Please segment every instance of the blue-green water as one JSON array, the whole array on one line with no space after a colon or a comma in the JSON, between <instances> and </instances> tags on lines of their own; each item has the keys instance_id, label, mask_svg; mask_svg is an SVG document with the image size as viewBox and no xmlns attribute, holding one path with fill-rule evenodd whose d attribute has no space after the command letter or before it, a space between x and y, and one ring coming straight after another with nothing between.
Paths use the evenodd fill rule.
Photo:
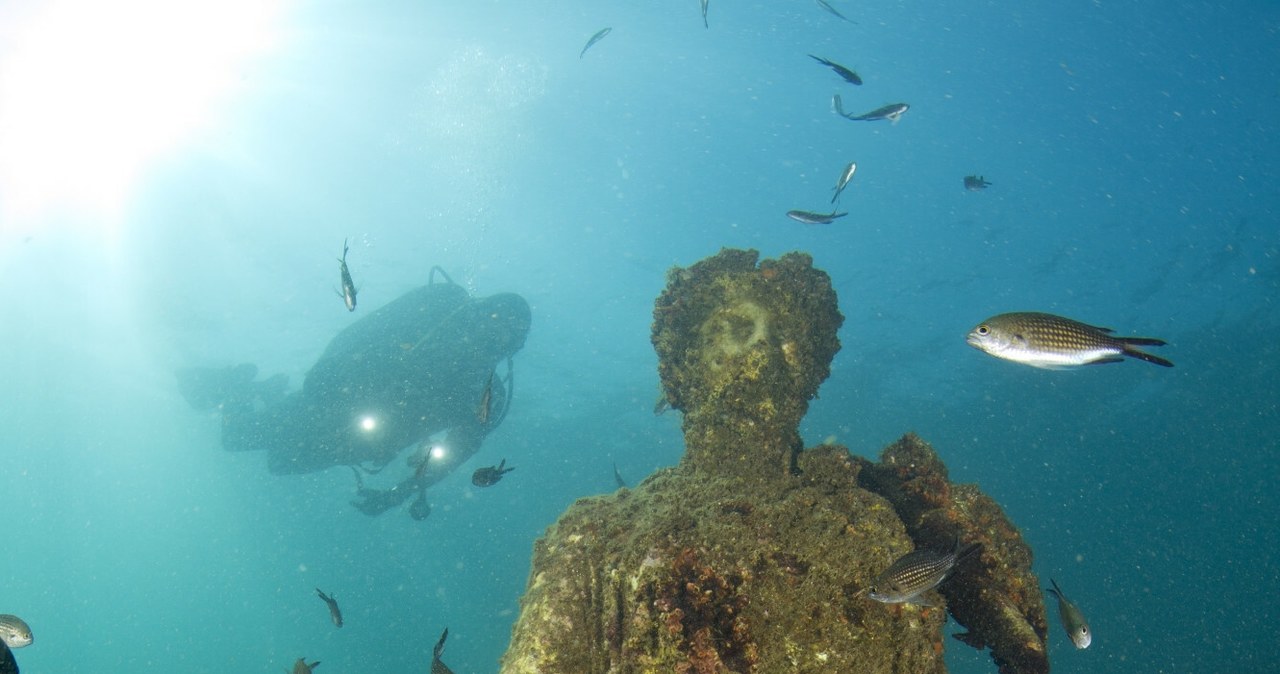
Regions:
<instances>
[{"instance_id":1,"label":"blue-green water","mask_svg":"<svg viewBox=\"0 0 1280 674\"><path fill-rule=\"evenodd\" d=\"M1002 504L1036 551L1036 572L1056 579L1091 619L1094 645L1077 653L1051 617L1050 651L1056 672L1274 672L1278 612L1280 289L1280 9L1274 3L832 3L858 24L841 22L811 2L712 2L705 29L696 2L484 2L296 3L281 9L274 46L239 64L234 88L196 133L149 157L110 213L56 205L0 221L0 262L7 306L0 324L0 513L0 610L31 622L36 643L15 653L25 673L279 671L301 655L324 662L321 672L425 672L439 631L451 629L445 659L456 672L495 672L518 609L533 541L573 499L613 489L612 463L632 482L680 458L679 414L655 417L656 361L648 341L652 304L671 265L688 265L726 246L808 251L832 277L845 315L841 351L802 428L811 445L831 436L866 456L910 429L934 443L957 480L977 482ZM263 456L222 451L217 418L189 409L172 378L177 367L252 362L297 384L332 336L359 317L424 282L435 264L480 295L514 290L531 302L534 326L517 361L512 411L475 460L431 490L432 517L419 524L397 509L373 520L349 507L353 481L345 467L300 477L269 476ZM983 317L1011 310L1042 310L1165 340L1171 370L1136 361L1055 373L1002 362L967 347L963 335ZM859 163L834 225L804 226L783 216L788 209L824 210L841 168ZM898 124L844 121L829 109L835 92L853 114L902 100L912 107ZM333 293L344 236L362 307L352 316ZM505 458L518 469L489 490L471 486L470 471ZM994 672L987 656L949 642L952 672ZM807 56L820 55L858 70L866 84L855 89ZM313 587L336 594L348 623L336 631ZM994 186L982 193L962 189L962 176L982 173ZM0 59L22 34L13 23L0 33ZM579 59L585 40L605 25L614 30Z\"/></svg>"}]
</instances>

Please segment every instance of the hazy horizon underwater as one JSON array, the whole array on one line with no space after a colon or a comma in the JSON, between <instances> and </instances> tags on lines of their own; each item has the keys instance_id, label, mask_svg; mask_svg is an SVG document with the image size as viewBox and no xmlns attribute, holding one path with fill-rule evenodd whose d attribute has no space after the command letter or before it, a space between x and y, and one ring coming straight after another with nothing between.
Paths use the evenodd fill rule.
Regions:
<instances>
[{"instance_id":1,"label":"hazy horizon underwater","mask_svg":"<svg viewBox=\"0 0 1280 674\"><path fill-rule=\"evenodd\" d=\"M653 414L659 386L649 324L667 272L735 246L771 257L803 250L831 277L845 318L839 354L800 428L808 446L832 439L867 458L910 431L934 445L957 482L973 482L998 501L1032 546L1040 580L1055 579L1088 616L1095 636L1088 650L1070 646L1050 597L1049 655L1055 672L1273 672L1279 589L1280 308L1280 7L1271 2L887 3L820 2L709 0L705 26L698 2L388 2L375 5L275 0L173 3L14 0L0 4L0 264L9 303L0 324L0 512L4 512L0 610L30 623L35 643L13 651L22 673L280 671L304 655L323 674L429 672L433 645L447 626L446 663L459 674L497 671L526 586L533 543L575 499L614 491L614 467L631 484L680 461L680 414ZM425 492L432 514L417 522L400 506L373 518L350 506L358 486L345 465L293 476L269 473L265 453L224 451L218 412L192 409L179 390L178 370L250 363L298 388L336 334L427 281L436 265L476 298L516 292L530 304L531 328L514 360L512 406L475 456ZM1169 343L1154 350L1174 368L1135 360L1055 372L998 360L965 344L966 333L986 317L1010 311L1043 311ZM996 671L988 655L946 638L948 668L959 674ZM350 313L337 290L344 239L360 305ZM472 471L504 461L516 469L488 488L472 484ZM896 121L848 119L900 101L910 106ZM406 472L406 451L368 482L383 487ZM315 588L336 596L346 620L336 629ZM845 215L826 225L788 219L791 210ZM832 187L851 161L857 170L834 204ZM811 54L857 71L855 86ZM965 176L983 176L986 189L965 189Z\"/></svg>"}]
</instances>

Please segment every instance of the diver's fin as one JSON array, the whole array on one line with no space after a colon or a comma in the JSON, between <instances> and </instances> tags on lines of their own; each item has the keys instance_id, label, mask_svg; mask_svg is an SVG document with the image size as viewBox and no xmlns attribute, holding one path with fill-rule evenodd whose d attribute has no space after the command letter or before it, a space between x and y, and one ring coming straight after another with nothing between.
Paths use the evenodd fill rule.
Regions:
<instances>
[{"instance_id":1,"label":"diver's fin","mask_svg":"<svg viewBox=\"0 0 1280 674\"><path fill-rule=\"evenodd\" d=\"M285 398L288 381L288 376L282 373L268 378L260 382L252 382L252 393L267 407L273 407Z\"/></svg>"},{"instance_id":2,"label":"diver's fin","mask_svg":"<svg viewBox=\"0 0 1280 674\"><path fill-rule=\"evenodd\" d=\"M257 367L251 364L243 364L235 366L222 368L181 368L176 373L179 390L188 403L196 410L204 411L213 409L234 398L243 398L252 394L252 383L257 374Z\"/></svg>"},{"instance_id":3,"label":"diver's fin","mask_svg":"<svg viewBox=\"0 0 1280 674\"><path fill-rule=\"evenodd\" d=\"M398 486L388 489L376 489L360 486L357 490L357 500L350 501L351 505L370 517L378 516L390 508L401 505L408 497L412 490Z\"/></svg>"}]
</instances>

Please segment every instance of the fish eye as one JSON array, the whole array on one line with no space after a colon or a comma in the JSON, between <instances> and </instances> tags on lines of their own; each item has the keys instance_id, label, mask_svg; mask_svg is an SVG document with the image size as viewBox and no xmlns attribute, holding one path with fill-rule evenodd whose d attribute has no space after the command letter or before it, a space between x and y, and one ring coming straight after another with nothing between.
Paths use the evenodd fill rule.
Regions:
<instances>
[{"instance_id":1,"label":"fish eye","mask_svg":"<svg viewBox=\"0 0 1280 674\"><path fill-rule=\"evenodd\" d=\"M976 330L977 334L983 336L988 335L990 331L987 325L980 325Z\"/></svg>"}]
</instances>

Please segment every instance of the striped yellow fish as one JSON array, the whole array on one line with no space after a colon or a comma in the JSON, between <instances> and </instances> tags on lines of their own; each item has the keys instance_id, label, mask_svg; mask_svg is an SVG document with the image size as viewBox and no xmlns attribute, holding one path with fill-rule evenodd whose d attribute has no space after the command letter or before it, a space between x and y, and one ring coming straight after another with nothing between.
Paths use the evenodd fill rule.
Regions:
<instances>
[{"instance_id":1,"label":"striped yellow fish","mask_svg":"<svg viewBox=\"0 0 1280 674\"><path fill-rule=\"evenodd\" d=\"M899 558L877 576L867 589L868 597L883 603L911 603L929 605L920 597L924 593L933 589L943 582L963 560L981 549L981 544L977 543L961 546L958 538L954 549L946 552L924 548L917 549Z\"/></svg>"},{"instance_id":2,"label":"striped yellow fish","mask_svg":"<svg viewBox=\"0 0 1280 674\"><path fill-rule=\"evenodd\" d=\"M1162 346L1166 344L1163 340L1144 337L1114 337L1110 328L1097 327L1059 316L1035 312L1017 312L997 315L985 320L970 331L967 337L968 344L998 358L1046 369L1058 369L1091 364L1120 362L1127 356L1166 367L1173 367L1172 362L1135 348L1139 346Z\"/></svg>"}]
</instances>

